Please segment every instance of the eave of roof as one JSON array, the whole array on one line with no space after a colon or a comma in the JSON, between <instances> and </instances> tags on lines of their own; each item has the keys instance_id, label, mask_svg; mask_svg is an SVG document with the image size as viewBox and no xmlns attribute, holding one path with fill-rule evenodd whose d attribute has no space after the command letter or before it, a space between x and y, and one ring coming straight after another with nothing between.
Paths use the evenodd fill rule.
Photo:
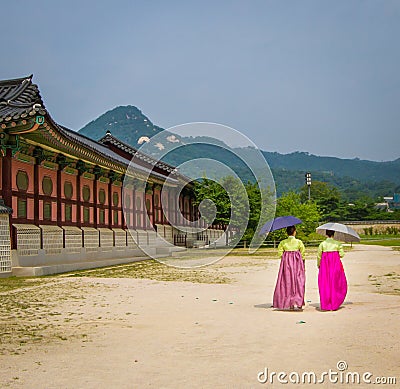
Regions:
<instances>
[{"instance_id":1,"label":"eave of roof","mask_svg":"<svg viewBox=\"0 0 400 389\"><path fill-rule=\"evenodd\" d=\"M56 130L51 132L54 139L56 132L61 136L72 142L76 143L96 154L102 155L103 157L112 161L120 166L122 170L130 166L139 172L145 177L161 179L163 181L167 181L172 184L179 181L132 162L112 151L102 144L60 125L54 121L48 111L46 110L37 85L32 83L32 74L31 76L16 79L0 81L0 123L6 123L30 116L39 115L46 117L46 121L51 124L51 129ZM57 138L57 142L61 141Z\"/></svg>"},{"instance_id":2,"label":"eave of roof","mask_svg":"<svg viewBox=\"0 0 400 389\"><path fill-rule=\"evenodd\" d=\"M162 179L164 182L168 177L162 174L158 173L153 170L144 167L126 159L122 157L118 154L114 152L102 144L91 139L79 133L62 126L58 125L58 129L66 136L82 144L93 151L103 154L104 156L124 165L127 169L128 166L145 174L148 176L154 176ZM176 181L169 178L169 182Z\"/></svg>"},{"instance_id":3,"label":"eave of roof","mask_svg":"<svg viewBox=\"0 0 400 389\"><path fill-rule=\"evenodd\" d=\"M188 182L192 181L191 178L186 176L179 172L177 168L162 161L156 159L138 150L132 146L123 142L119 139L115 137L108 131L105 136L100 139L99 142L104 144L108 142L113 145L126 152L134 157L144 161L154 167L157 167L168 172L169 173L174 176L181 178L183 181Z\"/></svg>"},{"instance_id":4,"label":"eave of roof","mask_svg":"<svg viewBox=\"0 0 400 389\"><path fill-rule=\"evenodd\" d=\"M109 142L112 144L125 151L134 157L144 161L149 164L160 168L170 173L175 174L176 172L176 168L162 161L156 159L138 150L132 146L122 141L115 137L108 131L105 136L98 141L103 144Z\"/></svg>"},{"instance_id":5,"label":"eave of roof","mask_svg":"<svg viewBox=\"0 0 400 389\"><path fill-rule=\"evenodd\" d=\"M39 114L43 116L46 112L43 102L38 89L37 85L32 83L32 75L27 77L17 79L0 81L0 123L15 120L22 119Z\"/></svg>"}]
</instances>

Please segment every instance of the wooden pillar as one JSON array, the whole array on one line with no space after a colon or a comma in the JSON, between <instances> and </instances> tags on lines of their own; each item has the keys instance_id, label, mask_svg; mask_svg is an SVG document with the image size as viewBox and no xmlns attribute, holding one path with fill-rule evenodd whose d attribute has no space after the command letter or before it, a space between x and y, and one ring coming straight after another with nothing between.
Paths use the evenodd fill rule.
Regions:
<instances>
[{"instance_id":1,"label":"wooden pillar","mask_svg":"<svg viewBox=\"0 0 400 389\"><path fill-rule=\"evenodd\" d=\"M40 222L39 217L39 172L40 160L36 159L34 166L34 178L33 176L34 182L34 223L37 227L38 226Z\"/></svg>"},{"instance_id":2,"label":"wooden pillar","mask_svg":"<svg viewBox=\"0 0 400 389\"><path fill-rule=\"evenodd\" d=\"M12 150L8 148L6 150L6 154L3 158L2 163L2 194L5 206L12 208ZM14 210L14 215L17 215L17 210Z\"/></svg>"},{"instance_id":3,"label":"wooden pillar","mask_svg":"<svg viewBox=\"0 0 400 389\"><path fill-rule=\"evenodd\" d=\"M112 200L112 183L113 181L111 177L110 177L108 185L108 222L108 226L111 230L112 227L113 221Z\"/></svg>"},{"instance_id":4,"label":"wooden pillar","mask_svg":"<svg viewBox=\"0 0 400 389\"><path fill-rule=\"evenodd\" d=\"M141 220L142 228L145 230L147 230L148 212L147 213L146 198L146 192L145 188L141 195L142 199L142 207Z\"/></svg>"},{"instance_id":5,"label":"wooden pillar","mask_svg":"<svg viewBox=\"0 0 400 389\"><path fill-rule=\"evenodd\" d=\"M57 224L58 226L62 226L62 201L61 203L62 189L61 170L60 165L57 170L56 188L57 202Z\"/></svg>"},{"instance_id":6,"label":"wooden pillar","mask_svg":"<svg viewBox=\"0 0 400 389\"><path fill-rule=\"evenodd\" d=\"M172 213L171 217L174 223L174 225L177 225L178 221L178 205L179 197L177 197L177 192L178 191L174 190L172 192L172 202L171 200L172 208Z\"/></svg>"},{"instance_id":7,"label":"wooden pillar","mask_svg":"<svg viewBox=\"0 0 400 389\"><path fill-rule=\"evenodd\" d=\"M82 224L81 217L81 212L82 214L81 207L81 172L78 171L78 173L76 179L76 196L77 216L77 227L79 227L80 228Z\"/></svg>"},{"instance_id":8,"label":"wooden pillar","mask_svg":"<svg viewBox=\"0 0 400 389\"><path fill-rule=\"evenodd\" d=\"M156 187L153 183L152 188L151 206L152 210L152 224L155 229L156 227L156 223L157 217L156 219L157 212L155 208L155 189Z\"/></svg>"},{"instance_id":9,"label":"wooden pillar","mask_svg":"<svg viewBox=\"0 0 400 389\"><path fill-rule=\"evenodd\" d=\"M132 216L132 220L133 219L131 224L133 229L135 230L136 228L136 192L135 187L133 184L132 193L132 200L131 205L133 212L131 212Z\"/></svg>"},{"instance_id":10,"label":"wooden pillar","mask_svg":"<svg viewBox=\"0 0 400 389\"><path fill-rule=\"evenodd\" d=\"M93 205L94 203L93 218L94 228L97 228L98 224L98 195L97 176L96 174L93 183Z\"/></svg>"},{"instance_id":11,"label":"wooden pillar","mask_svg":"<svg viewBox=\"0 0 400 389\"><path fill-rule=\"evenodd\" d=\"M12 150L7 147L6 153L2 161L2 196L4 201L4 205L12 208ZM12 215L9 216L11 250L17 249L16 229L13 229L12 224ZM18 210L14 209L14 215L17 215L17 211Z\"/></svg>"}]
</instances>

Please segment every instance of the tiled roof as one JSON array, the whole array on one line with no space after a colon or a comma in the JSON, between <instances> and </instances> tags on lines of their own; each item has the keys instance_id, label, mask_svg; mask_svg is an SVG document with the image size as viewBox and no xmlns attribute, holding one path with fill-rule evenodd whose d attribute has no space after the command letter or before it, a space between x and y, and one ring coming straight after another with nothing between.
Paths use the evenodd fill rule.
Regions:
<instances>
[{"instance_id":1,"label":"tiled roof","mask_svg":"<svg viewBox=\"0 0 400 389\"><path fill-rule=\"evenodd\" d=\"M0 199L0 214L12 214L13 212L12 208L11 208L7 206L5 206L4 201L3 199Z\"/></svg>"},{"instance_id":2,"label":"tiled roof","mask_svg":"<svg viewBox=\"0 0 400 389\"><path fill-rule=\"evenodd\" d=\"M100 153L115 161L123 164L127 167L129 165L136 170L149 176L153 176L161 178L164 180L166 177L165 175L158 173L151 169L141 166L130 161L114 152L102 144L91 139L79 133L62 126L58 126L62 133L68 137L72 138L79 143L84 145L88 148L95 152ZM175 180L168 178L168 182L174 182Z\"/></svg>"},{"instance_id":3,"label":"tiled roof","mask_svg":"<svg viewBox=\"0 0 400 389\"><path fill-rule=\"evenodd\" d=\"M139 172L148 176L157 177L166 180L166 176L155 171L130 161L109 149L105 145L58 124L52 119L45 107L39 92L38 86L32 83L32 75L27 77L17 79L0 81L0 123L5 122L5 123L35 115L46 115L47 118L57 130L61 134L65 137L104 157L122 165L126 167L130 166ZM152 158L140 153L143 160L153 161ZM172 183L177 181L169 177L168 181ZM170 167L172 172L174 168Z\"/></svg>"},{"instance_id":4,"label":"tiled roof","mask_svg":"<svg viewBox=\"0 0 400 389\"><path fill-rule=\"evenodd\" d=\"M17 79L0 81L0 123L15 120L21 119L39 114L40 115L44 115L46 111L37 86L32 83L32 75L27 77Z\"/></svg>"},{"instance_id":5,"label":"tiled roof","mask_svg":"<svg viewBox=\"0 0 400 389\"><path fill-rule=\"evenodd\" d=\"M177 173L177 169L173 166L161 161L151 157L139 151L135 148L131 146L112 136L110 132L107 132L105 136L98 141L101 143L105 143L109 142L109 143L114 145L134 157L145 162L154 167L157 167L169 173L173 174L173 175Z\"/></svg>"}]
</instances>

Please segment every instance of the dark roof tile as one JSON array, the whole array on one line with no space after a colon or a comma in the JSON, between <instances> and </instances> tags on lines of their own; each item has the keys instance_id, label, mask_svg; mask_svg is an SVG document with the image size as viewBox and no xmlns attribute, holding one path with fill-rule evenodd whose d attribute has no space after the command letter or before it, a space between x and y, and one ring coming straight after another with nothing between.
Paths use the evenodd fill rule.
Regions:
<instances>
[{"instance_id":1,"label":"dark roof tile","mask_svg":"<svg viewBox=\"0 0 400 389\"><path fill-rule=\"evenodd\" d=\"M0 122L4 121L17 120L22 117L32 116L36 114L44 115L46 112L43 102L38 89L37 85L32 83L32 75L27 77L17 79L0 81Z\"/></svg>"}]
</instances>

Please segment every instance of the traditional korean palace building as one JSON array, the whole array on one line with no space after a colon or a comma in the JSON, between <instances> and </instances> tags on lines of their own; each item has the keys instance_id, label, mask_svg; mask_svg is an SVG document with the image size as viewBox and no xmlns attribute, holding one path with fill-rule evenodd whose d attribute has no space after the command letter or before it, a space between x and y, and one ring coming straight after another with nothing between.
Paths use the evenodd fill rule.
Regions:
<instances>
[{"instance_id":1,"label":"traditional korean palace building","mask_svg":"<svg viewBox=\"0 0 400 389\"><path fill-rule=\"evenodd\" d=\"M41 275L128 262L147 256L169 255L179 245L193 245L198 240L216 241L223 233L222 227L216 225L211 229L194 228L191 222L197 219L197 211L193 204L190 180L168 164L153 159L107 133L100 141L96 142L56 123L45 108L37 86L30 77L0 81L0 276L17 275ZM132 176L131 185L124 185L124 179L127 172Z\"/></svg>"}]
</instances>

